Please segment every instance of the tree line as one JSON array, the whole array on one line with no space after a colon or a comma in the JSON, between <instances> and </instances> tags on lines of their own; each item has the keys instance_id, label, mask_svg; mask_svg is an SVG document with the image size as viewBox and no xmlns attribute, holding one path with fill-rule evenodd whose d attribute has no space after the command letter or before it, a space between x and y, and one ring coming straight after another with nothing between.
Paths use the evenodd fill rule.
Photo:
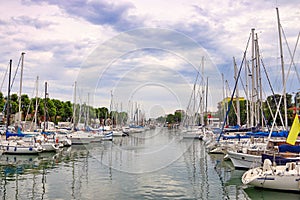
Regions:
<instances>
[{"instance_id":1,"label":"tree line","mask_svg":"<svg viewBox=\"0 0 300 200\"><path fill-rule=\"evenodd\" d=\"M73 122L73 109L74 105L69 101L62 101L57 99L43 98L29 98L27 94L23 94L21 97L21 108L22 114L21 121L29 121L33 120L36 110L36 99L38 103L37 109L37 113L38 123L41 123L46 118L56 124L59 122ZM75 108L76 114L75 112L76 119L75 123L83 123L88 120L91 123L96 123L95 120L96 118L101 123L105 123L106 119L110 119L110 124L125 123L127 120L127 113L125 112L109 111L108 108L104 107L95 108L91 106L84 104L82 105L76 104ZM12 116L19 112L19 99L17 94L11 94L10 97L10 113ZM0 91L0 109L2 109L2 113L6 113L6 105L7 98ZM1 122L4 123L4 121Z\"/></svg>"},{"instance_id":2,"label":"tree line","mask_svg":"<svg viewBox=\"0 0 300 200\"><path fill-rule=\"evenodd\" d=\"M262 102L262 109L260 105L261 104L259 101L255 103L256 107L256 108L260 114L260 122L262 117L263 119L263 123L271 126L274 120L273 115L274 117L277 109L277 105L280 101L280 99L282 95L276 94L275 95L269 96L267 97L265 101ZM292 95L288 94L286 95L287 101L287 113L288 125L291 126L293 122L294 116L293 112L292 107L295 106L292 102ZM247 124L247 100L242 100L244 101L240 101L240 118L241 124L239 125ZM228 114L228 125L233 125L231 126L237 125L237 118L235 109L236 107L236 101L233 101L233 105L230 110ZM279 106L279 111L283 119L284 119L285 114L284 113L284 102L282 99L281 102ZM277 115L276 122L276 124L280 126L283 125L281 122L279 115ZM248 113L250 113L250 103L248 100ZM261 124L259 121L259 125Z\"/></svg>"},{"instance_id":3,"label":"tree line","mask_svg":"<svg viewBox=\"0 0 300 200\"><path fill-rule=\"evenodd\" d=\"M277 109L277 105L280 100L281 96L282 95L277 94L267 97L266 101L262 102L262 109L260 109L260 102L255 102L258 108L263 111L263 118L265 124L272 125L273 121L274 121L273 117L275 114ZM162 123L174 124L183 122L183 121L186 116L181 112L174 112L174 114L169 114L165 116L162 116L156 119L158 121ZM242 125L247 123L247 104L248 106L248 112L250 112L250 102L246 100L240 100L239 105L240 103L240 120ZM294 117L293 108L295 106L292 102L292 95L287 93L287 106L288 110L287 111L288 125L291 126L293 122ZM233 101L231 108L228 114L228 121L225 122L231 126L237 125L236 105L236 101ZM222 121L224 120L224 107L221 102L218 106L218 111L212 115L218 118ZM282 117L284 118L284 107L282 99L279 109ZM276 119L276 125L282 125L279 115ZM204 122L207 123L207 117L212 113L204 113ZM196 122L200 123L199 115L197 112L195 115ZM228 107L226 107L225 110L226 112Z\"/></svg>"}]
</instances>

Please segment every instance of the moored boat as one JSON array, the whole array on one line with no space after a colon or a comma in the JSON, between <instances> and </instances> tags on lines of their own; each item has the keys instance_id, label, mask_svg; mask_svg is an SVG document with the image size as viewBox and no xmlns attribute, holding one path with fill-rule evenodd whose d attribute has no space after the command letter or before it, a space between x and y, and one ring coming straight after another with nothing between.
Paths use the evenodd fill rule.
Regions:
<instances>
[{"instance_id":1,"label":"moored boat","mask_svg":"<svg viewBox=\"0 0 300 200\"><path fill-rule=\"evenodd\" d=\"M83 131L77 131L75 132L74 132L69 135L68 134L68 139L70 139L72 143L72 145L77 145L88 144L94 140L95 140L95 137L93 135Z\"/></svg>"},{"instance_id":2,"label":"moored boat","mask_svg":"<svg viewBox=\"0 0 300 200\"><path fill-rule=\"evenodd\" d=\"M252 185L258 187L278 190L295 191L300 191L300 165L295 162L290 162L285 164L287 165L272 166L272 162L268 159L266 159L262 167L258 167L251 169L247 171L243 174L242 179L243 184L248 185Z\"/></svg>"},{"instance_id":3,"label":"moored boat","mask_svg":"<svg viewBox=\"0 0 300 200\"><path fill-rule=\"evenodd\" d=\"M236 169L249 169L255 167L261 166L262 162L261 160L262 156L260 155L255 155L247 153L237 152L233 152L235 151L228 150L227 153L228 157L229 157L233 164Z\"/></svg>"},{"instance_id":4,"label":"moored boat","mask_svg":"<svg viewBox=\"0 0 300 200\"><path fill-rule=\"evenodd\" d=\"M33 142L32 144L22 141L24 140L5 140L7 141L2 141L1 146L1 150L2 150L4 154L37 154L43 151L43 148L37 143L34 144Z\"/></svg>"}]
</instances>

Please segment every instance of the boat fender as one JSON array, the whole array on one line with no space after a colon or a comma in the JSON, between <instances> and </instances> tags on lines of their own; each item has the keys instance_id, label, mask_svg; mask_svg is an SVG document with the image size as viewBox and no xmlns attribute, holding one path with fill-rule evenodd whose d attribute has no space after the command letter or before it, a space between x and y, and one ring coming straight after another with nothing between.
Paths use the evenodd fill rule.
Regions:
<instances>
[{"instance_id":1,"label":"boat fender","mask_svg":"<svg viewBox=\"0 0 300 200\"><path fill-rule=\"evenodd\" d=\"M9 146L7 146L7 150L9 150Z\"/></svg>"},{"instance_id":2,"label":"boat fender","mask_svg":"<svg viewBox=\"0 0 300 200\"><path fill-rule=\"evenodd\" d=\"M58 143L59 141L58 137L56 137L55 142Z\"/></svg>"},{"instance_id":3,"label":"boat fender","mask_svg":"<svg viewBox=\"0 0 300 200\"><path fill-rule=\"evenodd\" d=\"M285 171L288 172L289 172L289 171L291 167L291 165L290 167L291 163L286 163L286 167Z\"/></svg>"},{"instance_id":4,"label":"boat fender","mask_svg":"<svg viewBox=\"0 0 300 200\"><path fill-rule=\"evenodd\" d=\"M16 148L15 146L14 151L17 151L17 147Z\"/></svg>"},{"instance_id":5,"label":"boat fender","mask_svg":"<svg viewBox=\"0 0 300 200\"><path fill-rule=\"evenodd\" d=\"M29 151L32 151L33 150L32 147L29 147Z\"/></svg>"},{"instance_id":6,"label":"boat fender","mask_svg":"<svg viewBox=\"0 0 300 200\"><path fill-rule=\"evenodd\" d=\"M296 168L296 164L297 163L293 162L291 163L290 164L290 170L294 170Z\"/></svg>"}]
</instances>

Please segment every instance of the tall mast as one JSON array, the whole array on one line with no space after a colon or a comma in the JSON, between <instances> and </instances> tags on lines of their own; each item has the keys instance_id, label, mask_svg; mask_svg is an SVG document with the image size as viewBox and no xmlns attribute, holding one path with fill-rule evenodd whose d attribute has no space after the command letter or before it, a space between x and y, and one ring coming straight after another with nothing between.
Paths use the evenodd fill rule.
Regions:
<instances>
[{"instance_id":1,"label":"tall mast","mask_svg":"<svg viewBox=\"0 0 300 200\"><path fill-rule=\"evenodd\" d=\"M202 73L202 78L203 86L201 88L202 90L200 100L201 98L201 105L200 103L201 112L200 110L201 114L201 124L203 127L204 123L204 84L205 86L204 81L204 55L202 58L202 71L201 75Z\"/></svg>"},{"instance_id":2,"label":"tall mast","mask_svg":"<svg viewBox=\"0 0 300 200\"><path fill-rule=\"evenodd\" d=\"M255 92L255 81L254 76L255 72L254 74L255 65L254 67L255 51L254 34L255 29L253 27L251 31L252 41L252 61L251 78L251 83L252 81L251 88L251 106L250 113L251 111L250 115L251 113L250 124L252 128L254 125L254 115L255 109L254 111L255 103L255 98L254 100Z\"/></svg>"},{"instance_id":3,"label":"tall mast","mask_svg":"<svg viewBox=\"0 0 300 200\"><path fill-rule=\"evenodd\" d=\"M22 87L23 72L24 58L24 54L26 53L22 52L21 55L21 72L20 81L19 96L19 109L18 111L19 113L18 126L21 127L21 119L22 121L21 116L22 118L21 109L21 103Z\"/></svg>"},{"instance_id":4,"label":"tall mast","mask_svg":"<svg viewBox=\"0 0 300 200\"><path fill-rule=\"evenodd\" d=\"M75 80L74 87L74 96L73 111L73 125L72 129L74 132L75 128L75 122L76 108L76 84L77 84Z\"/></svg>"},{"instance_id":5,"label":"tall mast","mask_svg":"<svg viewBox=\"0 0 300 200\"><path fill-rule=\"evenodd\" d=\"M238 83L236 86L236 105L237 115L236 113L237 119L237 125L241 126L239 125L241 125L240 118L240 107L239 96ZM238 82L238 80L237 75L238 71L235 59L233 56L234 68L234 75L235 73L234 77L236 82Z\"/></svg>"},{"instance_id":6,"label":"tall mast","mask_svg":"<svg viewBox=\"0 0 300 200\"><path fill-rule=\"evenodd\" d=\"M194 83L193 92L193 99L194 99L193 103L192 118L192 126L194 126L196 121L195 120L195 114L197 113L196 110L196 82Z\"/></svg>"},{"instance_id":7,"label":"tall mast","mask_svg":"<svg viewBox=\"0 0 300 200\"><path fill-rule=\"evenodd\" d=\"M207 76L206 87L206 93L205 91L206 96L205 107L205 112L207 115L208 109L208 78Z\"/></svg>"},{"instance_id":8,"label":"tall mast","mask_svg":"<svg viewBox=\"0 0 300 200\"><path fill-rule=\"evenodd\" d=\"M258 37L256 33L256 45L257 57L256 55L257 61L257 74L258 78L257 81L257 85L259 89L259 94L258 92L259 100L260 105L259 103L259 106L261 108L257 110L259 111L260 109L261 126L263 127L264 125L264 121L263 106L263 102L262 97L263 99L262 84L261 70L260 61L260 55L258 41Z\"/></svg>"},{"instance_id":9,"label":"tall mast","mask_svg":"<svg viewBox=\"0 0 300 200\"><path fill-rule=\"evenodd\" d=\"M110 112L112 112L113 106L113 98L112 89L111 91L111 97L110 108Z\"/></svg>"},{"instance_id":10,"label":"tall mast","mask_svg":"<svg viewBox=\"0 0 300 200\"><path fill-rule=\"evenodd\" d=\"M222 83L223 87L222 88L223 102L223 112L224 110L223 115L224 115L223 118L224 120L226 116L226 109L225 104L226 106L225 101L225 88L224 79L224 75L222 72L221 76L222 74Z\"/></svg>"},{"instance_id":11,"label":"tall mast","mask_svg":"<svg viewBox=\"0 0 300 200\"><path fill-rule=\"evenodd\" d=\"M279 37L280 53L281 62L282 74L283 90L284 109L285 117L285 126L284 124L286 131L288 126L287 113L287 107L286 90L286 86L285 75L284 68L283 51L282 46L281 31L281 27L280 23L279 12L278 8L276 8L277 13L278 29Z\"/></svg>"},{"instance_id":12,"label":"tall mast","mask_svg":"<svg viewBox=\"0 0 300 200\"><path fill-rule=\"evenodd\" d=\"M227 92L229 91L230 94L229 86L228 81L229 80L225 80L225 89L226 103L226 109L227 111L230 103L229 101L228 103L227 97L229 96ZM226 118L227 122L226 120L228 126L229 124L229 117ZM226 112L225 115L226 117Z\"/></svg>"},{"instance_id":13,"label":"tall mast","mask_svg":"<svg viewBox=\"0 0 300 200\"><path fill-rule=\"evenodd\" d=\"M36 96L35 107L35 111L34 120L35 118L34 130L36 130L37 120L37 116L38 102L38 88L39 76L37 76L36 83Z\"/></svg>"},{"instance_id":14,"label":"tall mast","mask_svg":"<svg viewBox=\"0 0 300 200\"><path fill-rule=\"evenodd\" d=\"M259 84L259 60L258 43L258 37L256 32L255 34L255 76L256 74L255 79L256 88L255 93L256 98L255 111L255 120L256 124L259 124L260 122L260 112L259 114L260 108L260 96L258 92L260 87L262 87Z\"/></svg>"},{"instance_id":15,"label":"tall mast","mask_svg":"<svg viewBox=\"0 0 300 200\"><path fill-rule=\"evenodd\" d=\"M250 124L249 123L250 119L249 121L249 95L248 84L249 86L248 68L246 56L246 53L245 56L245 72L246 84L245 88L246 92L246 121L247 119L246 123L248 128Z\"/></svg>"},{"instance_id":16,"label":"tall mast","mask_svg":"<svg viewBox=\"0 0 300 200\"><path fill-rule=\"evenodd\" d=\"M8 127L10 123L10 98L11 82L11 72L12 64L12 60L10 60L9 70L9 74L8 89L8 93L6 106L8 107L6 107L7 111L6 109L7 113L7 120L6 127L6 131L8 131Z\"/></svg>"},{"instance_id":17,"label":"tall mast","mask_svg":"<svg viewBox=\"0 0 300 200\"><path fill-rule=\"evenodd\" d=\"M44 104L44 126L43 131L46 131L44 130L48 129L48 122L47 107L47 94L48 96L47 89L47 82L45 82L45 95L44 99L45 97Z\"/></svg>"},{"instance_id":18,"label":"tall mast","mask_svg":"<svg viewBox=\"0 0 300 200\"><path fill-rule=\"evenodd\" d=\"M110 115L112 122L112 124L111 124L113 128L113 122L114 124L113 120L114 118L112 110L113 110L113 94L111 89L111 96L110 109L111 117Z\"/></svg>"},{"instance_id":19,"label":"tall mast","mask_svg":"<svg viewBox=\"0 0 300 200\"><path fill-rule=\"evenodd\" d=\"M88 93L88 97L87 108L87 120L86 118L87 122L86 120L87 125L89 125L89 97L90 93Z\"/></svg>"}]
</instances>

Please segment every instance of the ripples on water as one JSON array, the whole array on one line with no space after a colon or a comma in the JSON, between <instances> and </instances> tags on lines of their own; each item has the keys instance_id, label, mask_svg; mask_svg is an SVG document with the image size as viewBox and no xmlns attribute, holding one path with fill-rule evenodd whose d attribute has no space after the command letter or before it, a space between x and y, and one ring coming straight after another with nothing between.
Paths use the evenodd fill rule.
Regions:
<instances>
[{"instance_id":1,"label":"ripples on water","mask_svg":"<svg viewBox=\"0 0 300 200\"><path fill-rule=\"evenodd\" d=\"M299 199L298 194L294 194L262 190L250 187L243 189L240 179L244 171L234 170L230 162L223 161L221 155L208 155L202 142L200 141L183 140L179 132L161 129L140 134L136 134L129 137L115 138L113 142L105 142L92 144L88 146L73 146L57 154L51 153L44 153L34 156L1 155L0 160L0 194L3 199L215 199Z\"/></svg>"}]
</instances>

